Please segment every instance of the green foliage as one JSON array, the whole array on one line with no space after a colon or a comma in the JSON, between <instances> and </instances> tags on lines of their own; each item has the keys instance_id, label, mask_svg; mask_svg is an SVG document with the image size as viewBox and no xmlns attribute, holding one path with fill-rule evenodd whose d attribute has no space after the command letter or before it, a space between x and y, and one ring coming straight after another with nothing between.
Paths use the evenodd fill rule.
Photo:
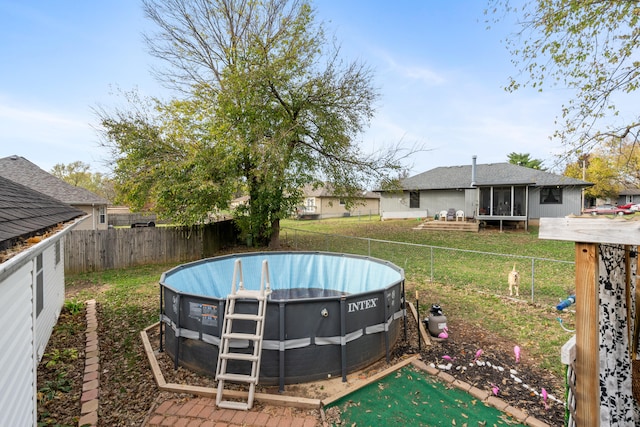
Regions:
<instances>
[{"instance_id":1,"label":"green foliage","mask_svg":"<svg viewBox=\"0 0 640 427\"><path fill-rule=\"evenodd\" d=\"M84 307L84 303L74 298L73 299L69 299L64 302L64 307L71 315L75 315L80 313L83 311Z\"/></svg>"},{"instance_id":2,"label":"green foliage","mask_svg":"<svg viewBox=\"0 0 640 427\"><path fill-rule=\"evenodd\" d=\"M69 393L72 389L72 385L71 381L67 377L67 372L63 371L59 371L56 376L54 380L47 381L42 387L38 389L38 400L42 402L54 399L58 393Z\"/></svg>"},{"instance_id":3,"label":"green foliage","mask_svg":"<svg viewBox=\"0 0 640 427\"><path fill-rule=\"evenodd\" d=\"M167 102L141 99L134 94L128 94L129 110L100 113L106 143L115 154L115 178L124 201L136 208L152 204L158 214L182 225L193 225L207 220L210 215L229 208L232 198L239 194L249 195L250 201L236 209L235 218L244 231L259 245L271 244L278 233L280 220L289 216L301 198L301 188L308 183L317 184L320 178L330 181L335 191L348 197L362 190L365 181L380 182L385 175L399 168L398 150L392 149L378 156L364 155L354 141L373 115L373 104L378 95L372 84L372 72L362 64L342 62L335 44L327 43L322 26L316 23L313 8L305 1L270 0L263 2L180 0L171 3L155 0L145 0L145 13L157 26L158 34L147 39L151 53L170 65L161 76L165 82L180 89L184 97Z\"/></svg>"},{"instance_id":4,"label":"green foliage","mask_svg":"<svg viewBox=\"0 0 640 427\"><path fill-rule=\"evenodd\" d=\"M45 353L44 358L48 359L45 365L48 368L52 368L60 364L64 364L77 359L78 357L78 353L77 349L73 348L66 348L61 350L59 349L55 349L51 352Z\"/></svg>"},{"instance_id":5,"label":"green foliage","mask_svg":"<svg viewBox=\"0 0 640 427\"><path fill-rule=\"evenodd\" d=\"M621 170L616 165L614 159L610 156L598 150L597 154L587 155L582 156L580 160L567 165L565 169L564 175L575 178L583 179L583 174L585 180L594 184L593 186L585 188L585 197L591 199L616 199L620 191L623 187L621 183Z\"/></svg>"},{"instance_id":6,"label":"green foliage","mask_svg":"<svg viewBox=\"0 0 640 427\"><path fill-rule=\"evenodd\" d=\"M589 152L592 148L613 136L620 138L628 137L638 142L639 117L636 110L626 112L618 107L636 99L631 96L638 88L640 81L640 63L637 59L638 49L640 45L640 7L637 1L619 0L595 1L573 0L537 0L514 5L508 0L490 0L487 14L493 15L496 20L503 19L502 13L515 15L521 30L507 40L507 46L512 54L514 63L519 70L518 79L513 78L507 90L514 91L525 85L540 90L544 87L557 87L570 90L573 95L562 108L563 128L557 130L555 136L560 138L567 146L568 151Z\"/></svg>"},{"instance_id":7,"label":"green foliage","mask_svg":"<svg viewBox=\"0 0 640 427\"><path fill-rule=\"evenodd\" d=\"M512 164L539 170L546 170L542 166L542 160L538 159L531 159L529 153L517 153L513 152L508 155L508 162Z\"/></svg>"},{"instance_id":8,"label":"green foliage","mask_svg":"<svg viewBox=\"0 0 640 427\"><path fill-rule=\"evenodd\" d=\"M60 179L74 186L84 188L112 202L113 202L115 197L113 192L112 183L108 177L99 172L91 173L89 165L80 161L76 161L65 165L61 163L55 164L50 173Z\"/></svg>"}]
</instances>

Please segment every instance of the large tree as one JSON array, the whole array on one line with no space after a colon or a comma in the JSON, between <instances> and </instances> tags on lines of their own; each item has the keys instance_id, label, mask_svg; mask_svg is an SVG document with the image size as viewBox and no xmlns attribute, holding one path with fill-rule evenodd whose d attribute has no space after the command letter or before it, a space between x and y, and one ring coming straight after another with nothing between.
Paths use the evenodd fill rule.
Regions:
<instances>
[{"instance_id":1,"label":"large tree","mask_svg":"<svg viewBox=\"0 0 640 427\"><path fill-rule=\"evenodd\" d=\"M616 199L622 190L626 188L640 188L640 150L635 142L627 140L620 140L613 138L603 142L599 147L588 154L581 155L573 162L568 163L564 175L585 180L594 183L593 187L588 188L585 193L586 197L597 199Z\"/></svg>"},{"instance_id":2,"label":"large tree","mask_svg":"<svg viewBox=\"0 0 640 427\"><path fill-rule=\"evenodd\" d=\"M620 172L614 159L610 156L601 151L587 155L583 155L577 160L566 164L564 175L570 177L585 180L594 184L593 186L585 188L584 194L585 198L592 200L603 199L616 199L622 187L620 180Z\"/></svg>"},{"instance_id":3,"label":"large tree","mask_svg":"<svg viewBox=\"0 0 640 427\"><path fill-rule=\"evenodd\" d=\"M326 181L350 203L367 182L380 182L400 167L398 146L372 155L365 152L353 141L369 123L378 94L372 83L372 72L362 63L341 61L339 47L326 39L322 25L317 23L311 5L303 0L143 0L144 12L157 25L158 33L145 35L151 54L165 62L166 68L154 70L165 84L179 91L181 97L169 101L133 99L128 108L100 114L106 142L113 150L115 175L122 191L134 207L153 202L160 213L183 224L193 224L203 221L213 211L227 209L233 196L241 192L250 196L249 203L238 208L235 217L244 230L259 244L278 244L279 221L291 213L300 200L300 190L304 184Z\"/></svg>"},{"instance_id":4,"label":"large tree","mask_svg":"<svg viewBox=\"0 0 640 427\"><path fill-rule=\"evenodd\" d=\"M560 127L555 134L565 145L569 152L588 153L593 148L612 138L625 139L638 143L640 124L637 108L629 95L636 90L640 82L640 63L638 59L638 49L640 42L640 6L637 1L623 0L534 0L514 5L508 0L489 0L489 12L502 20L502 12L513 13L518 19L520 31L506 40L520 74L512 80L508 89L513 91L525 86L540 89L554 87L568 90L573 96L561 109L562 118Z\"/></svg>"}]
</instances>

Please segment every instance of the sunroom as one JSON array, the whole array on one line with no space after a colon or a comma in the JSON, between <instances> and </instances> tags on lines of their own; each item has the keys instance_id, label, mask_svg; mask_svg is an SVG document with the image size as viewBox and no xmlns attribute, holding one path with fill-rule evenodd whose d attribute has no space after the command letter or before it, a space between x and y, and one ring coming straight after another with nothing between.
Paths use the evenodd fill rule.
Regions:
<instances>
[{"instance_id":1,"label":"sunroom","mask_svg":"<svg viewBox=\"0 0 640 427\"><path fill-rule=\"evenodd\" d=\"M525 228L527 228L529 189L528 185L499 185L497 186L478 186L478 204L477 219L481 221L499 221L502 229L503 222L507 221L512 222L522 222Z\"/></svg>"}]
</instances>

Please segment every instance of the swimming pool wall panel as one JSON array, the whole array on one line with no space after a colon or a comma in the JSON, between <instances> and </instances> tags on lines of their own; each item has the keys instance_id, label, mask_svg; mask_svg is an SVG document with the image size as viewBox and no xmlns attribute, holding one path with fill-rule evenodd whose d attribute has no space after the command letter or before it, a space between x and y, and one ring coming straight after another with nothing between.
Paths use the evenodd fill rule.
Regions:
<instances>
[{"instance_id":1,"label":"swimming pool wall panel","mask_svg":"<svg viewBox=\"0 0 640 427\"><path fill-rule=\"evenodd\" d=\"M269 300L267 305L260 379L262 384L290 384L346 374L365 367L386 356L399 337L405 313L403 298L404 272L390 263L384 263L384 267L393 269L394 274L381 274L396 279L393 283L372 284L379 289L352 294L340 291L340 295L284 300ZM214 376L224 312L225 299L199 295L177 291L161 280L163 304L161 317L165 333L165 349L177 364L197 372ZM201 266L198 274L184 274L189 268L184 265L171 271L180 271L181 280L208 280L219 275L208 265L206 269ZM340 273L339 279L305 280L314 289L328 289L327 282L340 289L350 289L349 285L336 283L348 276ZM235 312L256 313L256 302L238 300ZM234 321L234 330L241 332L253 332L256 323ZM252 347L249 341L231 342L235 352L252 352ZM296 292L301 275L287 290L297 295L327 295L327 292ZM242 372L248 368L244 362L229 361L229 372ZM332 254L314 253L313 256L335 256ZM320 262L310 270L318 273ZM366 263L375 261L362 257ZM195 289L206 288L201 283ZM287 268L288 273L293 275L293 269ZM329 263L336 266L342 263Z\"/></svg>"}]
</instances>

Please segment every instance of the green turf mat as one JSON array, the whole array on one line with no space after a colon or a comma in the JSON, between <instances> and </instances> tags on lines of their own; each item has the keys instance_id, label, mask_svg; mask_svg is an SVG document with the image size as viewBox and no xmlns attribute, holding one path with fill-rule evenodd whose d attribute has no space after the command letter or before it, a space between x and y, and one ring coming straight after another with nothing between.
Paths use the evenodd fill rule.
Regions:
<instances>
[{"instance_id":1,"label":"green turf mat","mask_svg":"<svg viewBox=\"0 0 640 427\"><path fill-rule=\"evenodd\" d=\"M443 382L411 366L406 366L395 372L334 402L328 408L336 406L342 411L343 425L359 427L372 426L466 426L470 427L483 426L524 426L511 417L495 408L486 405L468 393L453 387L447 388Z\"/></svg>"}]
</instances>

